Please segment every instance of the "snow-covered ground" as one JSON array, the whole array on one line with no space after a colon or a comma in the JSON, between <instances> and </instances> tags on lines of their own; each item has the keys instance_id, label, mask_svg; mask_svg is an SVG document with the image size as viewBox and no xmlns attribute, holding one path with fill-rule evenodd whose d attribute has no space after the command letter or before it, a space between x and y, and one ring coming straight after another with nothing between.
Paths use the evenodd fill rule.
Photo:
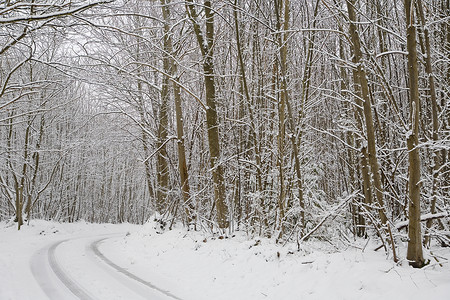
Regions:
<instances>
[{"instance_id":1,"label":"snow-covered ground","mask_svg":"<svg viewBox=\"0 0 450 300\"><path fill-rule=\"evenodd\" d=\"M450 249L435 248L432 253L440 260L441 266L433 258L430 265L422 269L412 269L405 261L396 264L381 251L373 252L374 246L369 243L363 250L353 247L338 251L327 243L310 242L304 245L301 251L297 251L296 245L276 245L268 239L250 238L241 232L236 232L232 238L222 239L200 232L186 231L180 228L160 233L153 222L140 226L125 224L120 225L79 223L63 224L33 220L30 226L24 226L20 232L5 223L0 223L0 299L24 300L29 299L174 299L361 299L450 299ZM400 255L404 257L404 250L401 246ZM365 247L363 241L355 246Z\"/></svg>"}]
</instances>

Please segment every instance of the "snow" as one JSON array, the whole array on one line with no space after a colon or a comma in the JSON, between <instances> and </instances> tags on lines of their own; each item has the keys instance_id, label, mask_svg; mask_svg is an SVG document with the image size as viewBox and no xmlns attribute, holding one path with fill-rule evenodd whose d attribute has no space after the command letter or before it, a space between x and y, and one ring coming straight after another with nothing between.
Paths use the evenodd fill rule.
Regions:
<instances>
[{"instance_id":1,"label":"snow","mask_svg":"<svg viewBox=\"0 0 450 300\"><path fill-rule=\"evenodd\" d=\"M107 234L111 235L124 234L136 226L128 224L119 225L101 224L89 224L85 222L80 222L72 224L62 224L37 220L32 220L30 226L24 225L19 232L14 224L0 223L0 300L14 300L19 299L23 300L56 299L78 299L67 288L55 274L49 264L47 252L54 244L66 240L70 241L60 244L55 251L55 258L63 270L70 269L69 281L75 276L77 282L91 278L99 273L92 263L86 265L86 254L84 248L80 249L85 243L87 239L97 238L102 235ZM100 299L107 299L104 292L100 291ZM88 266L88 270L78 271L80 267ZM118 287L108 288L117 293ZM74 269L74 264L79 266ZM33 274L37 276L36 280Z\"/></svg>"},{"instance_id":2,"label":"snow","mask_svg":"<svg viewBox=\"0 0 450 300\"><path fill-rule=\"evenodd\" d=\"M233 238L222 239L197 232L187 232L183 229L177 229L159 234L155 223L149 223L138 231L120 239L107 240L100 246L100 250L113 260L133 273L166 289L183 299L378 299L383 296L387 299L448 299L450 291L450 270L448 264L420 270L410 268L406 262L398 266L382 252L375 252L367 247L363 253L360 249L352 248L337 252L327 244L310 242L299 253L294 245L280 246L267 239L250 239L243 233L236 233ZM450 258L450 249L444 249L440 254Z\"/></svg>"},{"instance_id":3,"label":"snow","mask_svg":"<svg viewBox=\"0 0 450 300\"><path fill-rule=\"evenodd\" d=\"M450 291L450 249L435 247L432 251L441 263L442 267L432 257L430 265L422 269L413 269L404 259L397 265L381 251L375 252L370 240L366 246L366 240L356 241L354 246L337 250L331 243L312 241L303 244L299 252L296 244L278 245L269 239L251 237L243 232L235 232L232 237L222 239L211 234L177 228L163 232L156 223L150 222L142 226L126 224L121 225L76 223L64 224L33 220L30 226L25 226L18 232L15 227L0 222L0 299L77 299L77 293L85 293L88 299L291 299L413 299L449 299ZM73 287L74 293L55 273L47 258L52 256L52 246L54 250L55 263ZM400 257L405 257L405 245L399 245ZM95 252L96 247L106 260L101 259Z\"/></svg>"}]
</instances>

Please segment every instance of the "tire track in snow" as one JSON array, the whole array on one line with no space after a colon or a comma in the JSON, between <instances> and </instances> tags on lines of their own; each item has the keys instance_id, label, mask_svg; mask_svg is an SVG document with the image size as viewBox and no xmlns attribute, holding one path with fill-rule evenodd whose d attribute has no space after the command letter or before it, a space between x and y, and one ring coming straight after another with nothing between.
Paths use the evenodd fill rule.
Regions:
<instances>
[{"instance_id":1,"label":"tire track in snow","mask_svg":"<svg viewBox=\"0 0 450 300\"><path fill-rule=\"evenodd\" d=\"M103 238L98 240L97 240L90 244L90 249L94 254L108 265L120 273L135 281L136 281L143 285L159 292L173 299L182 300L182 299L174 295L168 291L160 288L150 282L146 281L125 269L119 266L106 257L98 248L101 243L108 238Z\"/></svg>"},{"instance_id":2,"label":"tire track in snow","mask_svg":"<svg viewBox=\"0 0 450 300\"><path fill-rule=\"evenodd\" d=\"M67 299L66 291L58 287L58 280L77 298L84 300L95 300L92 296L87 293L84 289L68 276L58 262L55 254L56 248L63 243L69 241L69 239L62 240L45 247L37 251L32 257L30 263L30 269L35 279L48 298L52 300L56 300ZM52 277L51 271L54 273Z\"/></svg>"},{"instance_id":3,"label":"tire track in snow","mask_svg":"<svg viewBox=\"0 0 450 300\"><path fill-rule=\"evenodd\" d=\"M53 271L65 286L76 296L80 299L85 300L96 300L92 297L79 285L67 275L57 261L55 253L56 248L61 244L68 241L70 239L67 239L56 243L49 247L48 256L49 263Z\"/></svg>"}]
</instances>

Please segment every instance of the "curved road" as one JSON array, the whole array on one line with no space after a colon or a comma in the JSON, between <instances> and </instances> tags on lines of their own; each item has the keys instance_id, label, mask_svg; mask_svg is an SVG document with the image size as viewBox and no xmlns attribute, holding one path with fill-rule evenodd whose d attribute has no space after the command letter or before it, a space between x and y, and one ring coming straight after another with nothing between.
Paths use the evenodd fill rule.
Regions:
<instances>
[{"instance_id":1,"label":"curved road","mask_svg":"<svg viewBox=\"0 0 450 300\"><path fill-rule=\"evenodd\" d=\"M131 273L124 268L119 266L106 257L99 249L100 243L109 238L121 236L121 234L110 234L105 236L95 236L62 240L52 244L36 252L33 256L30 263L32 274L42 289L50 300L67 300L75 299L90 300L100 300L104 299L111 300L117 299L136 300L148 299L153 300L181 300L180 298Z\"/></svg>"}]
</instances>

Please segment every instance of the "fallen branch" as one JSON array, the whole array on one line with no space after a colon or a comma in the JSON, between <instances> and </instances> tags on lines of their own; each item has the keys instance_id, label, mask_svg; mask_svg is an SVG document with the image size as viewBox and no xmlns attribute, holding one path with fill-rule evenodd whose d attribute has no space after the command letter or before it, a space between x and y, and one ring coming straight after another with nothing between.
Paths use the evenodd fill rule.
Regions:
<instances>
[{"instance_id":1,"label":"fallen branch","mask_svg":"<svg viewBox=\"0 0 450 300\"><path fill-rule=\"evenodd\" d=\"M433 214L431 213L425 214L420 217L420 220L421 222L429 220L438 219L446 217L449 217L449 213L447 212L440 212L442 213L437 213ZM400 230L408 226L409 222L409 220L408 220L397 223L395 226L395 229Z\"/></svg>"}]
</instances>

